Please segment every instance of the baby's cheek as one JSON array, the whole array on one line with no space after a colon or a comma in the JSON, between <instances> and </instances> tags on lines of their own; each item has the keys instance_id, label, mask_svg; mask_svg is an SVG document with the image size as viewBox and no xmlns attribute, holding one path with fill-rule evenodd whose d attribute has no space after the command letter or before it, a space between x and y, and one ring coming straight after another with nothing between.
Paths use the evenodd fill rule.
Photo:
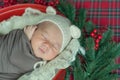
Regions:
<instances>
[{"instance_id":1,"label":"baby's cheek","mask_svg":"<svg viewBox=\"0 0 120 80\"><path fill-rule=\"evenodd\" d=\"M46 53L49 53L47 54L46 54L46 58L47 60L51 60L55 58L57 55L55 52L51 51Z\"/></svg>"}]
</instances>

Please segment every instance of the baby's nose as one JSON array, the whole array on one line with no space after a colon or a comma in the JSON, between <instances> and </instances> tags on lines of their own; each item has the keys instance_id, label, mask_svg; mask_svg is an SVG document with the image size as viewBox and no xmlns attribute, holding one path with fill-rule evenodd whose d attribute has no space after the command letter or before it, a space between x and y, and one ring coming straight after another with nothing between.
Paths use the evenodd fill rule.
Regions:
<instances>
[{"instance_id":1,"label":"baby's nose","mask_svg":"<svg viewBox=\"0 0 120 80\"><path fill-rule=\"evenodd\" d=\"M46 51L50 48L50 44L48 42L44 42L42 47L44 47L42 48Z\"/></svg>"}]
</instances>

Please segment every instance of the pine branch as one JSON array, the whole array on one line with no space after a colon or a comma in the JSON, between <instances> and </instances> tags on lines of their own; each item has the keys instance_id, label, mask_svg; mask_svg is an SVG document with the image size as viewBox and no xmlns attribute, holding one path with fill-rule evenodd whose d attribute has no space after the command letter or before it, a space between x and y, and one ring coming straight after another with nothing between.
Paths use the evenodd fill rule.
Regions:
<instances>
[{"instance_id":1,"label":"pine branch","mask_svg":"<svg viewBox=\"0 0 120 80\"><path fill-rule=\"evenodd\" d=\"M66 70L65 80L69 80L70 75L70 71L68 67Z\"/></svg>"},{"instance_id":2,"label":"pine branch","mask_svg":"<svg viewBox=\"0 0 120 80\"><path fill-rule=\"evenodd\" d=\"M85 28L86 32L90 34L90 32L92 32L95 27L95 25L90 21L89 21L85 23Z\"/></svg>"},{"instance_id":3,"label":"pine branch","mask_svg":"<svg viewBox=\"0 0 120 80\"><path fill-rule=\"evenodd\" d=\"M103 37L101 41L100 40L100 45L103 45L107 43L111 40L113 35L113 31L110 29L108 29L103 35Z\"/></svg>"},{"instance_id":4,"label":"pine branch","mask_svg":"<svg viewBox=\"0 0 120 80\"><path fill-rule=\"evenodd\" d=\"M80 60L80 55L77 55L76 58L76 59L72 64L73 70L74 80L79 80L77 79L84 80L85 78L85 73L86 73L84 69L85 69L85 66L82 62L82 60ZM81 55L83 58L84 56Z\"/></svg>"},{"instance_id":5,"label":"pine branch","mask_svg":"<svg viewBox=\"0 0 120 80\"><path fill-rule=\"evenodd\" d=\"M87 47L86 56L86 60L89 61L93 61L95 58L95 51L94 46L95 46L93 38L87 38L86 41L86 49Z\"/></svg>"},{"instance_id":6,"label":"pine branch","mask_svg":"<svg viewBox=\"0 0 120 80\"><path fill-rule=\"evenodd\" d=\"M75 7L74 7L70 4L65 1L63 1L61 0L59 4L57 5L57 9L69 19L71 19L69 20L73 23L75 19L76 13L75 15L76 10ZM67 3L67 7L66 5Z\"/></svg>"},{"instance_id":7,"label":"pine branch","mask_svg":"<svg viewBox=\"0 0 120 80\"><path fill-rule=\"evenodd\" d=\"M76 18L76 20L75 24L81 29L83 29L84 26L86 22L86 10L81 8L80 10L79 8L78 14Z\"/></svg>"},{"instance_id":8,"label":"pine branch","mask_svg":"<svg viewBox=\"0 0 120 80\"><path fill-rule=\"evenodd\" d=\"M93 76L89 79L92 80L96 80L94 79L100 80L104 79L106 76L110 76L115 74L112 74L112 70L116 69L120 67L120 65L115 65L111 64L109 65L108 65L100 70L101 71L95 71L97 72L93 74L95 75L91 75ZM113 80L111 79L109 78L109 80Z\"/></svg>"},{"instance_id":9,"label":"pine branch","mask_svg":"<svg viewBox=\"0 0 120 80\"><path fill-rule=\"evenodd\" d=\"M97 54L97 58L102 57L106 59L106 58L110 59L114 59L120 55L120 43L111 42L110 41L108 45L107 43L104 45L102 45L98 52L99 53L95 53ZM102 46L103 46L103 47L102 48Z\"/></svg>"}]
</instances>

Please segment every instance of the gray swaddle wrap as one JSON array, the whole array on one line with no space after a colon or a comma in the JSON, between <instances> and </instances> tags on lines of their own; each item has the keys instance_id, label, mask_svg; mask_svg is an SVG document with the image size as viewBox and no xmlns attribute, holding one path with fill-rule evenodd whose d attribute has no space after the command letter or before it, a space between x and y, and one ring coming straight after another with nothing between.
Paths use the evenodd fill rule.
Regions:
<instances>
[{"instance_id":1,"label":"gray swaddle wrap","mask_svg":"<svg viewBox=\"0 0 120 80\"><path fill-rule=\"evenodd\" d=\"M11 31L9 34L1 36L0 39L0 75L0 80L7 80L5 79L1 79L4 76L1 76L2 75L9 77L7 78L12 77L10 74L14 74L13 78L14 76L15 78L15 73L17 76L17 74L21 75L19 74L23 73L33 70L33 68L34 64L38 61L40 61L40 59L36 58L33 54L32 47L31 49L30 41L26 38L28 37L24 34L23 30L18 29L18 30Z\"/></svg>"}]
</instances>

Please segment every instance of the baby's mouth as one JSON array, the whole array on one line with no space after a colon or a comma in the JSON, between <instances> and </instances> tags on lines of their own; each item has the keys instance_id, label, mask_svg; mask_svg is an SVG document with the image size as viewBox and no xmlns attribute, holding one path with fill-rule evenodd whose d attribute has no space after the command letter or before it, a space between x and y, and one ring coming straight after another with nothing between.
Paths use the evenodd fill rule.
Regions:
<instances>
[{"instance_id":1,"label":"baby's mouth","mask_svg":"<svg viewBox=\"0 0 120 80\"><path fill-rule=\"evenodd\" d=\"M46 52L41 48L39 48L40 52L44 54Z\"/></svg>"}]
</instances>

